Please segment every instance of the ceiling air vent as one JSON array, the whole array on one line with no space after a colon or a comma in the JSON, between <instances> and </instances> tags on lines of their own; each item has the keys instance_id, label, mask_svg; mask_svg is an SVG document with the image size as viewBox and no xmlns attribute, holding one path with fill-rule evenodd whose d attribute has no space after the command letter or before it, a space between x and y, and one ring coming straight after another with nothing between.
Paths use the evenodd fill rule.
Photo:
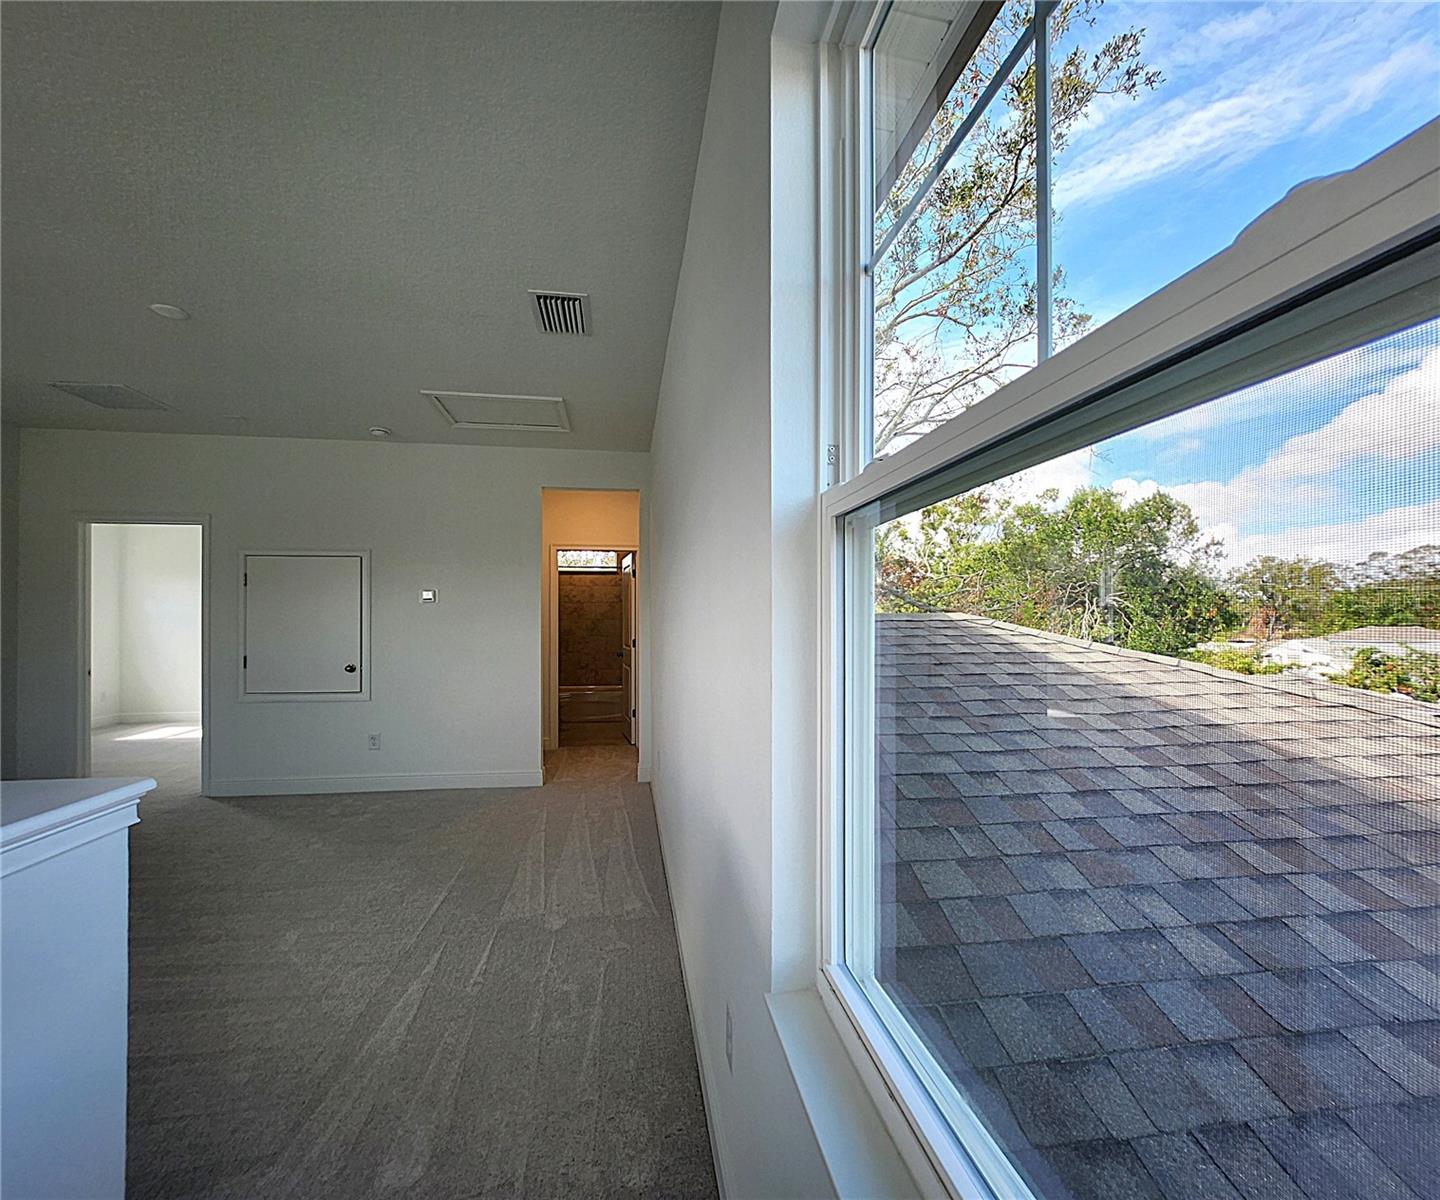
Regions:
<instances>
[{"instance_id":1,"label":"ceiling air vent","mask_svg":"<svg viewBox=\"0 0 1440 1200\"><path fill-rule=\"evenodd\" d=\"M570 432L570 426L564 400L557 397L518 396L427 390L423 394L429 397L453 428L555 432Z\"/></svg>"},{"instance_id":2,"label":"ceiling air vent","mask_svg":"<svg viewBox=\"0 0 1440 1200\"><path fill-rule=\"evenodd\" d=\"M541 291L532 291L530 293L532 309L538 326L542 333L587 336L591 334L590 308L588 294Z\"/></svg>"},{"instance_id":3,"label":"ceiling air vent","mask_svg":"<svg viewBox=\"0 0 1440 1200\"><path fill-rule=\"evenodd\" d=\"M115 410L151 410L170 411L169 406L127 386L111 384L96 384L72 382L51 382L51 386L98 407Z\"/></svg>"}]
</instances>

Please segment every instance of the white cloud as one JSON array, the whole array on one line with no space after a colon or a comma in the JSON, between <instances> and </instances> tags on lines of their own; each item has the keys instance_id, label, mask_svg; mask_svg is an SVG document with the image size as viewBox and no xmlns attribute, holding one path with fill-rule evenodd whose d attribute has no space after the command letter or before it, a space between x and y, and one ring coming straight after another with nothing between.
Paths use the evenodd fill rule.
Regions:
<instances>
[{"instance_id":1,"label":"white cloud","mask_svg":"<svg viewBox=\"0 0 1440 1200\"><path fill-rule=\"evenodd\" d=\"M1119 479L1111 486L1132 502L1161 488L1190 507L1206 533L1223 541L1233 564L1262 553L1302 554L1351 561L1378 549L1405 549L1440 537L1440 500L1427 499L1350 522L1324 525L1293 524L1280 532L1242 535L1239 529L1278 514L1299 521L1346 498L1336 472L1354 463L1371 463L1380 475L1394 465L1440 448L1440 346L1429 348L1418 363L1350 403L1322 427L1287 439L1260 463L1241 470L1229 479L1162 485L1153 480Z\"/></svg>"},{"instance_id":2,"label":"white cloud","mask_svg":"<svg viewBox=\"0 0 1440 1200\"><path fill-rule=\"evenodd\" d=\"M1297 15L1303 19L1304 5L1283 3L1259 5L1236 12L1232 11L1207 21L1196 30L1183 29L1162 48L1162 61L1169 67L1187 67L1232 59L1249 43L1264 37L1272 41L1294 26Z\"/></svg>"},{"instance_id":3,"label":"white cloud","mask_svg":"<svg viewBox=\"0 0 1440 1200\"><path fill-rule=\"evenodd\" d=\"M1235 536L1232 528L1226 545L1230 565L1240 566L1261 555L1275 555L1281 557L1307 557L1347 564L1355 563L1376 552L1393 553L1408 550L1417 546L1440 544L1440 497L1414 505L1399 506L1350 522L1307 526L1274 533Z\"/></svg>"},{"instance_id":4,"label":"white cloud","mask_svg":"<svg viewBox=\"0 0 1440 1200\"><path fill-rule=\"evenodd\" d=\"M1392 378L1381 390L1367 395L1348 405L1322 428L1289 439L1257 469L1271 475L1311 478L1329 473L1347 462L1363 459L1397 461L1416 456L1440 444L1440 346L1429 349L1418 365Z\"/></svg>"},{"instance_id":5,"label":"white cloud","mask_svg":"<svg viewBox=\"0 0 1440 1200\"><path fill-rule=\"evenodd\" d=\"M1421 363L1428 348L1392 338L1376 341L1302 367L1196 406L1134 430L1128 436L1151 440L1168 440L1223 427L1232 428L1241 423L1275 418L1296 410L1298 397L1314 395L1344 396L1353 394L1378 377L1412 369Z\"/></svg>"},{"instance_id":6,"label":"white cloud","mask_svg":"<svg viewBox=\"0 0 1440 1200\"><path fill-rule=\"evenodd\" d=\"M1390 87L1401 81L1408 72L1423 78L1433 78L1435 49L1432 41L1402 44L1391 56L1348 80L1341 95L1319 113L1306 132L1315 133L1328 130L1350 116L1369 111Z\"/></svg>"},{"instance_id":7,"label":"white cloud","mask_svg":"<svg viewBox=\"0 0 1440 1200\"><path fill-rule=\"evenodd\" d=\"M1145 61L1161 69L1167 80L1153 96L1144 96L1129 109L1112 101L1091 121L1084 121L1072 130L1072 144L1056 170L1056 200L1059 207L1103 199L1140 184L1185 173L1189 178L1249 162L1271 147L1303 136L1320 134L1348 118L1368 111L1385 95L1410 87L1432 88L1436 45L1432 25L1412 23L1425 6L1375 4L1361 14L1346 6L1297 4L1261 7L1214 19L1197 28L1185 22L1186 6L1155 6L1161 22L1146 32Z\"/></svg>"},{"instance_id":8,"label":"white cloud","mask_svg":"<svg viewBox=\"0 0 1440 1200\"><path fill-rule=\"evenodd\" d=\"M1093 449L1085 447L1021 471L1006 480L1006 494L1017 503L1031 502L1047 491L1053 489L1057 491L1062 501L1069 498L1074 492L1095 482Z\"/></svg>"},{"instance_id":9,"label":"white cloud","mask_svg":"<svg viewBox=\"0 0 1440 1200\"><path fill-rule=\"evenodd\" d=\"M1188 95L1158 106L1146 118L1122 126L1088 154L1076 157L1071 167L1057 172L1055 204L1060 209L1112 196L1140 184L1191 169L1237 165L1255 157L1267 147L1288 138L1301 127L1308 110L1306 90L1255 81L1238 94L1220 96L1198 104Z\"/></svg>"}]
</instances>

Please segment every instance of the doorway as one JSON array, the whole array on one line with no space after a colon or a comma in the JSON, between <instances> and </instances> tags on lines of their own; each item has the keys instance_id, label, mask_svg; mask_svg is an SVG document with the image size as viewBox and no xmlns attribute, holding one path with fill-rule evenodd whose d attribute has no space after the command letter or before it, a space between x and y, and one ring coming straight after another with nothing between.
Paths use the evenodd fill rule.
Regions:
<instances>
[{"instance_id":1,"label":"doorway","mask_svg":"<svg viewBox=\"0 0 1440 1200\"><path fill-rule=\"evenodd\" d=\"M580 762L592 767L602 759L617 769L632 765L637 778L647 778L645 652L645 601L638 575L646 568L641 556L640 492L633 489L571 489L541 488L541 729L544 767L548 779L552 766L563 771ZM567 662L561 672L561 587L566 591L565 637ZM561 748L562 682L564 691L565 754L552 759ZM603 753L576 745L609 746ZM594 620L587 634L583 618L587 613ZM588 591L593 605L580 601Z\"/></svg>"},{"instance_id":2,"label":"doorway","mask_svg":"<svg viewBox=\"0 0 1440 1200\"><path fill-rule=\"evenodd\" d=\"M571 547L555 551L558 746L607 745L634 745L636 704L634 687L636 650L635 589L636 551L611 548Z\"/></svg>"},{"instance_id":3,"label":"doorway","mask_svg":"<svg viewBox=\"0 0 1440 1200\"><path fill-rule=\"evenodd\" d=\"M78 775L101 777L154 777L162 790L200 795L203 783L205 689L203 659L205 528L199 521L85 521L82 526L81 687L77 755Z\"/></svg>"}]
</instances>

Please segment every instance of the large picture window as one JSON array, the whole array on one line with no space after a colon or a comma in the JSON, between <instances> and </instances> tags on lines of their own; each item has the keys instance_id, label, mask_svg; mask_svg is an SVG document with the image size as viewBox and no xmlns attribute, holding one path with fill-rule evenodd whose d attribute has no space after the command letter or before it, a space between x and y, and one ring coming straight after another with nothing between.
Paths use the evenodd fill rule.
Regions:
<instances>
[{"instance_id":1,"label":"large picture window","mask_svg":"<svg viewBox=\"0 0 1440 1200\"><path fill-rule=\"evenodd\" d=\"M1302 181L1357 166L1436 115L1437 32L1434 5L1409 3L1251 4L1142 0L896 4L879 28L873 53L873 266L868 275L873 319L873 455L892 453L1231 244L1247 225Z\"/></svg>"},{"instance_id":2,"label":"large picture window","mask_svg":"<svg viewBox=\"0 0 1440 1200\"><path fill-rule=\"evenodd\" d=\"M1440 426L1440 217L1436 214L1437 30L1433 5L1160 3L1143 0L895 0L855 35L844 213L850 306L839 321L841 478L821 497L826 596L822 990L896 1134L954 1195L1065 1199L1426 1196L1440 1172Z\"/></svg>"},{"instance_id":3,"label":"large picture window","mask_svg":"<svg viewBox=\"0 0 1440 1200\"><path fill-rule=\"evenodd\" d=\"M1129 1194L1241 1196L1423 1195L1440 1167L1440 737L1440 321L1434 321L936 501L932 479L851 515L846 526L865 661L849 673L872 681L869 810L850 832L867 837L874 873L854 965L879 1004L905 1021L1037 1196L1106 1200L1124 1180Z\"/></svg>"}]
</instances>

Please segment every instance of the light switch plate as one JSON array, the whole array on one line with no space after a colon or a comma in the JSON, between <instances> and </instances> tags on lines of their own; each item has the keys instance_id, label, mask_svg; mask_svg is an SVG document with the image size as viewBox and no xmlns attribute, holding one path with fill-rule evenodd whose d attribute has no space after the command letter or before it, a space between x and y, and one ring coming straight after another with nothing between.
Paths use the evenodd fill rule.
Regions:
<instances>
[{"instance_id":1,"label":"light switch plate","mask_svg":"<svg viewBox=\"0 0 1440 1200\"><path fill-rule=\"evenodd\" d=\"M425 588L419 590L419 602L423 604L438 602L438 589Z\"/></svg>"}]
</instances>

